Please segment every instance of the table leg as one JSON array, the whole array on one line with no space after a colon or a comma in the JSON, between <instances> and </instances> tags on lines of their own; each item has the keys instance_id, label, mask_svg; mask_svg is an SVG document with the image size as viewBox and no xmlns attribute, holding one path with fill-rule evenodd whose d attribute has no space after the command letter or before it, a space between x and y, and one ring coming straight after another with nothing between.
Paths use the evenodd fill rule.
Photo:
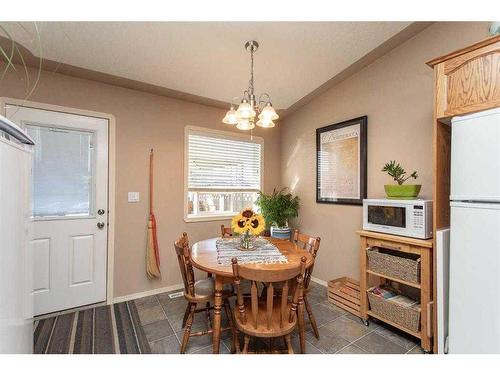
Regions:
<instances>
[{"instance_id":1,"label":"table leg","mask_svg":"<svg viewBox=\"0 0 500 375\"><path fill-rule=\"evenodd\" d=\"M221 321L221 311L223 303L222 295L223 287L223 281L220 276L216 275L215 280L215 289L214 308L213 331L213 353L218 355L220 346Z\"/></svg>"}]
</instances>

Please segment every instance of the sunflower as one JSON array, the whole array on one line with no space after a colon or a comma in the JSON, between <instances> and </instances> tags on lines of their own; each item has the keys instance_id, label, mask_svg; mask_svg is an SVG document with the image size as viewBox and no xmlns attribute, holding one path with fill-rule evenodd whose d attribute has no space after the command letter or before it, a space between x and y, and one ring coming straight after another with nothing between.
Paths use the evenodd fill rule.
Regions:
<instances>
[{"instance_id":1,"label":"sunflower","mask_svg":"<svg viewBox=\"0 0 500 375\"><path fill-rule=\"evenodd\" d=\"M247 208L243 210L240 214L244 217L248 219L249 219L253 216L255 215L255 214L252 209L248 208Z\"/></svg>"},{"instance_id":2,"label":"sunflower","mask_svg":"<svg viewBox=\"0 0 500 375\"><path fill-rule=\"evenodd\" d=\"M232 219L231 225L234 232L239 234L244 233L247 229L247 218L245 218L241 213L239 214L234 216Z\"/></svg>"},{"instance_id":3,"label":"sunflower","mask_svg":"<svg viewBox=\"0 0 500 375\"><path fill-rule=\"evenodd\" d=\"M251 234L256 236L263 232L265 228L265 221L263 216L259 214L254 214L249 220L249 230Z\"/></svg>"}]
</instances>

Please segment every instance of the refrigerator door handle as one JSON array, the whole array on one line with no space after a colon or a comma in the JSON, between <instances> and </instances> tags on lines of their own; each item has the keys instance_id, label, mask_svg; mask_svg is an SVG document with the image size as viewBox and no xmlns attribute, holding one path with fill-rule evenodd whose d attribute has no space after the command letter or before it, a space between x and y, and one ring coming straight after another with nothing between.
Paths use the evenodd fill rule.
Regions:
<instances>
[{"instance_id":1,"label":"refrigerator door handle","mask_svg":"<svg viewBox=\"0 0 500 375\"><path fill-rule=\"evenodd\" d=\"M24 131L11 121L4 117L0 115L0 131L4 132L10 136L14 137L15 139L24 144L31 145L35 144L32 138L23 132Z\"/></svg>"}]
</instances>

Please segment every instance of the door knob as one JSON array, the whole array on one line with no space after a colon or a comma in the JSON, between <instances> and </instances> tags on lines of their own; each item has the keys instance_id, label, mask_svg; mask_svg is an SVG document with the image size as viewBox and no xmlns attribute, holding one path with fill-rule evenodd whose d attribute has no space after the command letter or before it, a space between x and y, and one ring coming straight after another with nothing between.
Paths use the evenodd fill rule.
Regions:
<instances>
[{"instance_id":1,"label":"door knob","mask_svg":"<svg viewBox=\"0 0 500 375\"><path fill-rule=\"evenodd\" d=\"M103 229L105 225L104 222L99 222L98 221L97 226L99 229Z\"/></svg>"},{"instance_id":2,"label":"door knob","mask_svg":"<svg viewBox=\"0 0 500 375\"><path fill-rule=\"evenodd\" d=\"M104 209L98 209L97 214L100 215L104 215L105 211Z\"/></svg>"}]
</instances>

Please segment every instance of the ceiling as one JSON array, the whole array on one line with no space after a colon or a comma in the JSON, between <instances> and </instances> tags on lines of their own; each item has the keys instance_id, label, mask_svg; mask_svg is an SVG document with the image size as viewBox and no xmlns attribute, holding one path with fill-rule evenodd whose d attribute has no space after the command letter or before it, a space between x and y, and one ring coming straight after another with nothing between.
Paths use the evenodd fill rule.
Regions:
<instances>
[{"instance_id":1,"label":"ceiling","mask_svg":"<svg viewBox=\"0 0 500 375\"><path fill-rule=\"evenodd\" d=\"M2 23L13 38L36 55L40 56L40 45L43 58L65 64L141 82L223 102L230 102L234 96L240 96L249 83L250 55L244 48L246 40L256 39L261 46L255 55L255 82L256 94L269 93L275 108L286 109L341 72L410 25L409 22L144 22L45 22L37 23L38 35L34 23Z\"/></svg>"}]
</instances>

